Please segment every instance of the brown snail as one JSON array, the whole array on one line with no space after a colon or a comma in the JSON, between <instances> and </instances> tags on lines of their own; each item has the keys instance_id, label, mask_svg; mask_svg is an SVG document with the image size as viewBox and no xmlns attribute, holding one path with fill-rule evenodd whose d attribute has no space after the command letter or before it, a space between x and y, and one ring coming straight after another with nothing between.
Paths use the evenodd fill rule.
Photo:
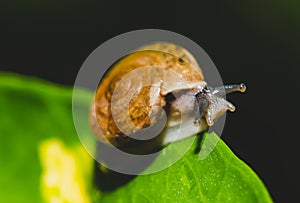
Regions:
<instances>
[{"instance_id":1,"label":"brown snail","mask_svg":"<svg viewBox=\"0 0 300 203\"><path fill-rule=\"evenodd\" d=\"M177 45L166 42L158 42L143 47L121 59L112 66L100 82L91 107L90 121L92 130L96 137L103 142L109 142L116 146L123 146L133 141L132 135L142 136L144 134L149 135L152 131L140 134L145 129L151 129L148 127L163 125L160 135L155 137L150 138L161 145L165 145L175 140L179 140L204 130L213 125L215 120L228 110L235 111L234 105L224 99L224 95L235 91L244 92L247 87L243 84L227 85L215 88L208 87L205 81L201 70L194 57L185 49ZM169 96L176 93L176 97ZM182 128L178 134L178 127Z\"/></svg>"}]
</instances>

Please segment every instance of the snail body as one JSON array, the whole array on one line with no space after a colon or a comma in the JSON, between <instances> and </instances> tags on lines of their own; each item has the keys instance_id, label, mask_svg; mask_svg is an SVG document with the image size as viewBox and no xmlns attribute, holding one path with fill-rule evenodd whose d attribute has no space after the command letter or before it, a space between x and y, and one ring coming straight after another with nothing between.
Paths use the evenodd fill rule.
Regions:
<instances>
[{"instance_id":1,"label":"snail body","mask_svg":"<svg viewBox=\"0 0 300 203\"><path fill-rule=\"evenodd\" d=\"M204 130L209 126L213 125L215 119L222 115L227 110L234 111L235 107L223 98L224 94L235 91L245 92L245 85L228 85L223 87L213 88L208 87L205 81L201 70L195 59L187 50L175 44L164 42L160 42L147 45L124 57L113 65L99 83L91 108L90 121L93 132L98 139L105 143L110 143L116 146L122 146L136 139L146 140L143 136L148 136L153 140L158 139L161 145L165 145L175 140L179 140ZM156 135L158 131L159 136L151 138L151 134Z\"/></svg>"}]
</instances>

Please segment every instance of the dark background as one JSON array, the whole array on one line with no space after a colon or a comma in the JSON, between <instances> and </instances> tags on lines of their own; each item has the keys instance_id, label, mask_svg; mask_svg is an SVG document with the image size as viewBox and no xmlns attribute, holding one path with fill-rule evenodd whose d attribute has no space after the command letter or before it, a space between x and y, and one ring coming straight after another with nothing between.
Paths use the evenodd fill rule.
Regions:
<instances>
[{"instance_id":1,"label":"dark background","mask_svg":"<svg viewBox=\"0 0 300 203\"><path fill-rule=\"evenodd\" d=\"M299 169L296 163L300 161L297 156L299 151L297 121L299 88L298 81L299 76L300 18L300 4L296 1L276 1L266 0L262 2L258 0L241 3L230 1L200 1L196 4L188 1L182 1L167 3L150 1L131 3L124 1L105 1L63 0L55 2L50 0L40 1L9 0L0 2L0 70L14 72L38 77L58 83L69 85L73 84L79 69L83 62L92 51L103 42L119 34L137 29L152 28L170 30L186 36L200 45L209 55L216 65L225 83L231 83L243 81L248 85L248 92L243 95L238 94L232 95L228 98L237 106L237 111L233 114L228 114L225 128L222 137L234 152L254 169L262 179L276 202L290 202L296 197L299 190L297 182Z\"/></svg>"}]
</instances>

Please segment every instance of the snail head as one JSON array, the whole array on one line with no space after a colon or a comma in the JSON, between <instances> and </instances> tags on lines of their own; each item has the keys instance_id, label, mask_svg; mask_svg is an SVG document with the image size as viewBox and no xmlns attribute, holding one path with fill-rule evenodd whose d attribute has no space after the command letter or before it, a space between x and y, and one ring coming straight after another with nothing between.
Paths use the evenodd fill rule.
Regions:
<instances>
[{"instance_id":1,"label":"snail head","mask_svg":"<svg viewBox=\"0 0 300 203\"><path fill-rule=\"evenodd\" d=\"M196 115L195 116L195 124L199 124L201 119L203 118L205 119L208 126L212 126L214 123L215 119L216 119L222 115L228 110L232 112L235 111L235 106L224 98L225 95L234 92L245 92L246 90L246 85L243 83L239 84L234 84L222 86L214 88L206 86L198 89L195 93L195 98L194 111Z\"/></svg>"}]
</instances>

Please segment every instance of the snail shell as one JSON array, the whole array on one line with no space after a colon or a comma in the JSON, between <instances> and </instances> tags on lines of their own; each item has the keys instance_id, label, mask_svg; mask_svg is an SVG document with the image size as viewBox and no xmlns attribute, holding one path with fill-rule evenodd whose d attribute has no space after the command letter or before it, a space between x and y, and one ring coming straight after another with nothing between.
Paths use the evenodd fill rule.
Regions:
<instances>
[{"instance_id":1,"label":"snail shell","mask_svg":"<svg viewBox=\"0 0 300 203\"><path fill-rule=\"evenodd\" d=\"M115 62L100 82L95 94L94 102L92 103L90 121L93 133L101 142L109 142L116 146L121 146L132 141L131 135L136 134L151 126L164 125L160 130L164 131L163 145L171 142L170 134L175 132L169 130L180 124L187 124L187 133L179 139L189 136L204 129L213 124L213 120L221 115L228 109L234 111L234 106L221 97L213 95L211 90L207 89L202 72L194 57L185 49L175 44L164 42L159 42L153 44L147 45ZM179 93L178 97L171 99L167 96L174 93ZM182 120L182 112L187 113L186 119ZM195 107L198 107L196 111L201 113L201 115L195 116ZM219 88L215 92L220 92ZM165 118L165 122L161 122Z\"/></svg>"}]
</instances>

